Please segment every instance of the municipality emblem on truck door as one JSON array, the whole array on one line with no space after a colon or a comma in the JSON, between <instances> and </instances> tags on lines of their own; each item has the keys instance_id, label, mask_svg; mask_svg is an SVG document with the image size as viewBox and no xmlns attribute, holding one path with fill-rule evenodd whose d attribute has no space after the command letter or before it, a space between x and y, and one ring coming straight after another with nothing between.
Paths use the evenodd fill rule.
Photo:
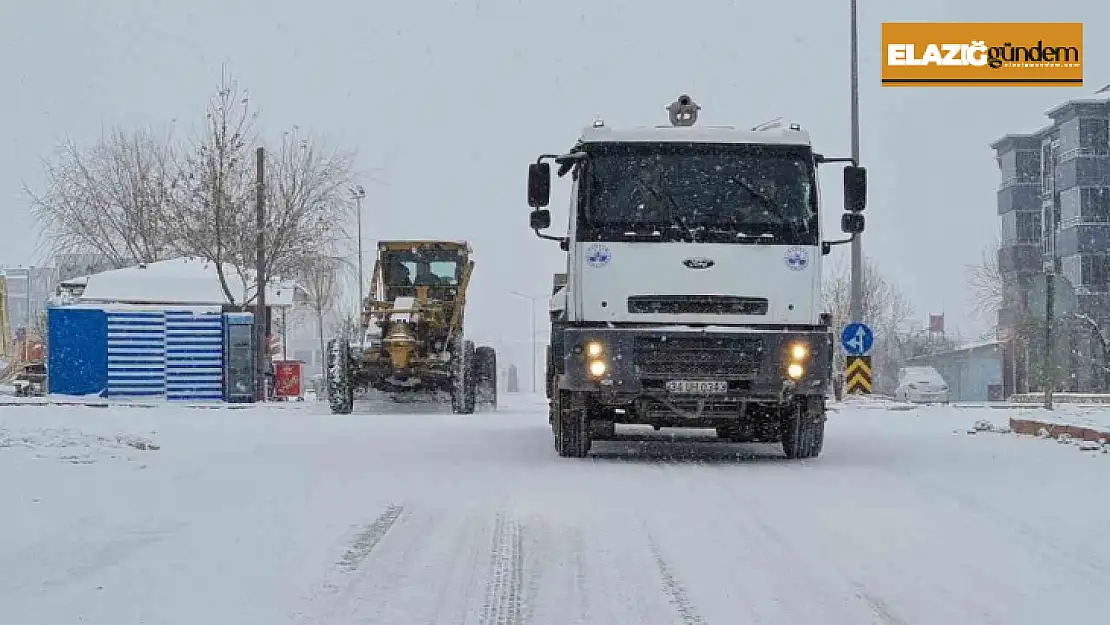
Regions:
<instances>
[{"instance_id":1,"label":"municipality emblem on truck door","mask_svg":"<svg viewBox=\"0 0 1110 625\"><path fill-rule=\"evenodd\" d=\"M801 248L795 247L789 249L786 253L784 259L786 264L791 270L798 271L805 269L808 264L809 260L807 251Z\"/></svg>"},{"instance_id":2,"label":"municipality emblem on truck door","mask_svg":"<svg viewBox=\"0 0 1110 625\"><path fill-rule=\"evenodd\" d=\"M586 249L585 256L586 263L592 267L601 267L609 263L612 257L611 250L605 245L596 243L591 245Z\"/></svg>"}]
</instances>

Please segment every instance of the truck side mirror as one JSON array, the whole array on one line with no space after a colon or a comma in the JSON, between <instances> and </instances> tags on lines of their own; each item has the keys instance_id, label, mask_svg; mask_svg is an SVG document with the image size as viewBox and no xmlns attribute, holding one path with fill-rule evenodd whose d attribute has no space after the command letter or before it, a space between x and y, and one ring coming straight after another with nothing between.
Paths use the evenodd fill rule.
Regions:
<instances>
[{"instance_id":1,"label":"truck side mirror","mask_svg":"<svg viewBox=\"0 0 1110 625\"><path fill-rule=\"evenodd\" d=\"M850 234L858 234L863 232L865 227L865 217L861 214L854 212L850 212L842 214L841 223L841 228L843 232Z\"/></svg>"},{"instance_id":2,"label":"truck side mirror","mask_svg":"<svg viewBox=\"0 0 1110 625\"><path fill-rule=\"evenodd\" d=\"M548 205L550 198L551 176L550 163L542 162L544 163L533 163L529 165L528 178L528 202L530 207L535 208L541 208Z\"/></svg>"},{"instance_id":3,"label":"truck side mirror","mask_svg":"<svg viewBox=\"0 0 1110 625\"><path fill-rule=\"evenodd\" d=\"M860 166L851 165L844 167L843 174L844 196L845 210L853 212L858 212L863 211L866 205L866 192L867 186L866 169Z\"/></svg>"},{"instance_id":4,"label":"truck side mirror","mask_svg":"<svg viewBox=\"0 0 1110 625\"><path fill-rule=\"evenodd\" d=\"M537 209L530 212L530 227L534 230L541 230L550 227L551 223L551 218L550 211L546 209Z\"/></svg>"}]
</instances>

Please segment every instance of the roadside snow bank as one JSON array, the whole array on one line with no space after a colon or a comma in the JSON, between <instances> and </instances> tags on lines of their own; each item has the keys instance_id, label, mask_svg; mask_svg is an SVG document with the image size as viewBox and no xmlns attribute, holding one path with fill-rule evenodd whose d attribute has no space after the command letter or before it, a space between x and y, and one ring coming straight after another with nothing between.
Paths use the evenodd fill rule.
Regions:
<instances>
[{"instance_id":1,"label":"roadside snow bank","mask_svg":"<svg viewBox=\"0 0 1110 625\"><path fill-rule=\"evenodd\" d=\"M99 460L108 459L137 460L141 457L137 452L156 452L160 447L150 435L141 435L130 433L97 433L95 427L79 429L64 427L42 427L10 425L0 420L0 454L24 451L35 458L60 460L76 464L91 464Z\"/></svg>"}]
</instances>

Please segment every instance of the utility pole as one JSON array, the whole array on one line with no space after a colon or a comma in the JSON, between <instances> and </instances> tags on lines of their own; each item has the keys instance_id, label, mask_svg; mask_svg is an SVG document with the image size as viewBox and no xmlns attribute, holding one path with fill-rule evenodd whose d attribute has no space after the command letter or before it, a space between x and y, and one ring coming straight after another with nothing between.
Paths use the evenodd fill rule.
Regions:
<instances>
[{"instance_id":1,"label":"utility pole","mask_svg":"<svg viewBox=\"0 0 1110 625\"><path fill-rule=\"evenodd\" d=\"M265 273L265 173L264 148L259 146L256 150L256 300L257 307L256 318L256 332L258 347L256 382L256 401L265 401L267 397L266 390L266 365L269 358L267 340L269 322L266 305L266 291L267 277Z\"/></svg>"},{"instance_id":2,"label":"utility pole","mask_svg":"<svg viewBox=\"0 0 1110 625\"><path fill-rule=\"evenodd\" d=\"M510 294L530 301L531 321L531 391L534 395L537 391L536 383L537 371L536 363L538 350L536 322L536 311L535 307L537 298L513 291Z\"/></svg>"},{"instance_id":3,"label":"utility pole","mask_svg":"<svg viewBox=\"0 0 1110 625\"><path fill-rule=\"evenodd\" d=\"M24 324L25 329L23 346L24 352L22 361L26 362L30 360L30 353L31 335L33 315L32 308L32 285L34 266L28 267L26 283L26 316Z\"/></svg>"},{"instance_id":4,"label":"utility pole","mask_svg":"<svg viewBox=\"0 0 1110 625\"><path fill-rule=\"evenodd\" d=\"M857 0L850 0L851 44L850 78L851 88L851 156L853 164L858 166L860 161L859 148L859 121L858 44ZM859 322L864 322L862 306L863 295L862 291L863 263L861 233L855 233L851 243L850 321Z\"/></svg>"},{"instance_id":5,"label":"utility pole","mask_svg":"<svg viewBox=\"0 0 1110 625\"><path fill-rule=\"evenodd\" d=\"M1053 366L1053 337L1052 328L1054 321L1054 307L1055 273L1053 267L1046 266L1045 277L1046 283L1045 298L1045 344L1043 360L1044 378L1044 409L1053 410L1053 394L1055 379L1055 372Z\"/></svg>"},{"instance_id":6,"label":"utility pole","mask_svg":"<svg viewBox=\"0 0 1110 625\"><path fill-rule=\"evenodd\" d=\"M363 257L362 226L362 212L361 203L367 194L361 184L356 187L349 190L356 203L357 234L358 260L357 276L358 282L358 293L359 297L357 310L362 310L364 300Z\"/></svg>"}]
</instances>

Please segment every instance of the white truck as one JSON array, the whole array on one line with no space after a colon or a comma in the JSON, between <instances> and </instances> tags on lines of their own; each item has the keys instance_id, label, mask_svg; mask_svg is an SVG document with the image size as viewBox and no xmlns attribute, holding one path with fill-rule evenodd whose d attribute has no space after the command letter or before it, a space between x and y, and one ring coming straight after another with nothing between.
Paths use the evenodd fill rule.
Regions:
<instances>
[{"instance_id":1,"label":"white truck","mask_svg":"<svg viewBox=\"0 0 1110 625\"><path fill-rule=\"evenodd\" d=\"M852 163L843 170L845 209L840 228L853 237L864 230L866 171L848 158L827 158L813 151L808 134L796 124L768 123L752 129L695 125L700 107L685 94L669 106L670 126L616 129L596 120L566 154L544 154L529 166L528 193L531 229L542 239L557 241L566 254L565 273L556 274L551 301L551 334L546 371L551 424L557 452L564 457L586 457L593 441L614 437L617 423L689 428L714 428L721 439L737 442L780 442L788 458L814 458L821 452L833 356L833 338L829 315L821 311L821 260L833 247L853 239L829 240L822 233L817 170L825 162ZM540 232L550 227L551 161L560 177L570 174L568 223L565 237Z\"/></svg>"}]
</instances>

